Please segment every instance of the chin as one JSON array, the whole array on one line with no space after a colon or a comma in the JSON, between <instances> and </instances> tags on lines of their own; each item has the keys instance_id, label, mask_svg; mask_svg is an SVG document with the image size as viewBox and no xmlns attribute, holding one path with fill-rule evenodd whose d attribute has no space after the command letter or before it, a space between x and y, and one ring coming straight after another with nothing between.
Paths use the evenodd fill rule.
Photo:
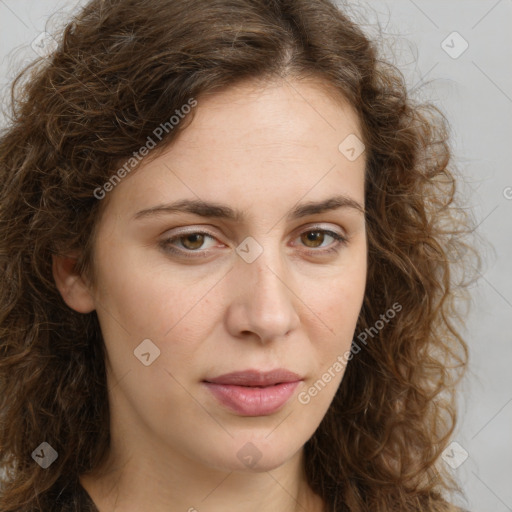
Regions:
<instances>
[{"instance_id":1,"label":"chin","mask_svg":"<svg viewBox=\"0 0 512 512\"><path fill-rule=\"evenodd\" d=\"M266 430L259 436L253 434L247 435L241 435L231 440L230 446L225 449L217 460L214 465L219 469L227 471L248 472L265 472L273 470L281 466L294 457L303 446L299 441L292 444L288 438L285 446L284 440L274 432Z\"/></svg>"}]
</instances>

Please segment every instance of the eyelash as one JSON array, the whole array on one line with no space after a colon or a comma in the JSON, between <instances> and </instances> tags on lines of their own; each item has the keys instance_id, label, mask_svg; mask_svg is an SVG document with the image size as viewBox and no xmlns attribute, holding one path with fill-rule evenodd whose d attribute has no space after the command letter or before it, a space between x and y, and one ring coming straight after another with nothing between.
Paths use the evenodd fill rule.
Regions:
<instances>
[{"instance_id":1,"label":"eyelash","mask_svg":"<svg viewBox=\"0 0 512 512\"><path fill-rule=\"evenodd\" d=\"M194 258L201 257L198 255L208 256L208 251L193 250L187 249L176 249L172 244L172 242L191 235L206 235L214 239L216 238L210 233L203 231L191 231L189 232L180 234L170 238L162 240L159 244L165 252L189 258ZM307 252L323 255L337 253L341 247L347 245L348 239L336 232L321 228L311 228L299 234L299 237L304 234L311 233L316 233L320 232L329 236L330 236L336 240L335 246L330 248L321 250L313 249L308 250Z\"/></svg>"}]
</instances>

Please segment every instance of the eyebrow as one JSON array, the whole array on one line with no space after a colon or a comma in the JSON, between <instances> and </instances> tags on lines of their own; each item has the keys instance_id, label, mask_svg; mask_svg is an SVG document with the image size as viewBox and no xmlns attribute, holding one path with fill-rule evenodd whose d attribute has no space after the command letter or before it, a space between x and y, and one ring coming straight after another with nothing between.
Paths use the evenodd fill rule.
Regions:
<instances>
[{"instance_id":1,"label":"eyebrow","mask_svg":"<svg viewBox=\"0 0 512 512\"><path fill-rule=\"evenodd\" d=\"M246 219L245 214L239 210L235 210L228 206L216 203L199 200L183 199L172 203L159 205L139 211L134 215L134 219L141 219L157 215L184 212L194 214L202 217L224 219L240 223ZM342 208L346 208L353 209L363 214L365 213L365 209L359 202L354 199L344 195L338 195L319 202L310 202L298 205L289 212L287 216L288 221L311 215L318 214Z\"/></svg>"}]
</instances>

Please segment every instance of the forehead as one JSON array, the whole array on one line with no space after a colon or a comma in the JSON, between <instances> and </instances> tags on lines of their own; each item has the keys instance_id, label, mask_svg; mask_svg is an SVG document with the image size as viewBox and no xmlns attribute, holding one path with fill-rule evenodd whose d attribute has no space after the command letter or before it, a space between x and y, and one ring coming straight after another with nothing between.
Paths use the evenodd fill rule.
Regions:
<instances>
[{"instance_id":1,"label":"forehead","mask_svg":"<svg viewBox=\"0 0 512 512\"><path fill-rule=\"evenodd\" d=\"M184 138L187 142L186 147L193 150L195 141L206 139L226 143L233 149L241 149L252 150L263 143L273 146L281 143L305 145L309 142L318 144L318 139L349 129L351 133L360 133L359 119L355 111L339 92L329 85L316 79L310 79L298 81L289 80L265 83L246 81L214 94L207 94L198 98L198 106L194 113L193 130L185 130L180 138Z\"/></svg>"},{"instance_id":2,"label":"forehead","mask_svg":"<svg viewBox=\"0 0 512 512\"><path fill-rule=\"evenodd\" d=\"M246 82L214 94L198 97L193 119L174 141L155 158L141 164L137 170L125 179L111 195L115 202L122 197L127 206L143 208L178 197L193 197L203 199L221 198L236 201L243 196L250 197L263 203L275 199L283 202L287 193L290 201L295 202L309 190L316 189L320 193L343 185L341 192L361 197L364 178L364 155L351 163L340 151L339 146L349 135L361 138L358 116L340 94L328 89L324 84L309 80L298 82L285 81L263 85L258 83Z\"/></svg>"}]
</instances>

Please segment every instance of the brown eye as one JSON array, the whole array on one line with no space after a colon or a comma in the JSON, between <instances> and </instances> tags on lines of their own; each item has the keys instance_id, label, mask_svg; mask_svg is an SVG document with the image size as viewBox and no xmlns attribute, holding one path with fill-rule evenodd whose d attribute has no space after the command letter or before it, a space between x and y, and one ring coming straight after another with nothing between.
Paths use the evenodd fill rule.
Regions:
<instances>
[{"instance_id":1,"label":"brown eye","mask_svg":"<svg viewBox=\"0 0 512 512\"><path fill-rule=\"evenodd\" d=\"M204 243L204 235L199 233L193 233L195 234L190 234L179 238L182 242L183 247L187 249L193 250L201 248Z\"/></svg>"},{"instance_id":2,"label":"brown eye","mask_svg":"<svg viewBox=\"0 0 512 512\"><path fill-rule=\"evenodd\" d=\"M314 248L321 246L325 238L325 233L321 231L310 231L302 234L301 239L307 247Z\"/></svg>"},{"instance_id":3,"label":"brown eye","mask_svg":"<svg viewBox=\"0 0 512 512\"><path fill-rule=\"evenodd\" d=\"M299 236L300 240L300 244L307 248L311 249L310 254L322 255L338 253L339 249L347 244L348 241L346 237L334 231L324 229L315 227L315 228L305 231Z\"/></svg>"},{"instance_id":4,"label":"brown eye","mask_svg":"<svg viewBox=\"0 0 512 512\"><path fill-rule=\"evenodd\" d=\"M173 237L165 239L159 242L160 247L166 252L175 254L179 256L189 257L206 256L210 254L208 250L213 248L216 238L207 232L197 231L179 234Z\"/></svg>"}]
</instances>

